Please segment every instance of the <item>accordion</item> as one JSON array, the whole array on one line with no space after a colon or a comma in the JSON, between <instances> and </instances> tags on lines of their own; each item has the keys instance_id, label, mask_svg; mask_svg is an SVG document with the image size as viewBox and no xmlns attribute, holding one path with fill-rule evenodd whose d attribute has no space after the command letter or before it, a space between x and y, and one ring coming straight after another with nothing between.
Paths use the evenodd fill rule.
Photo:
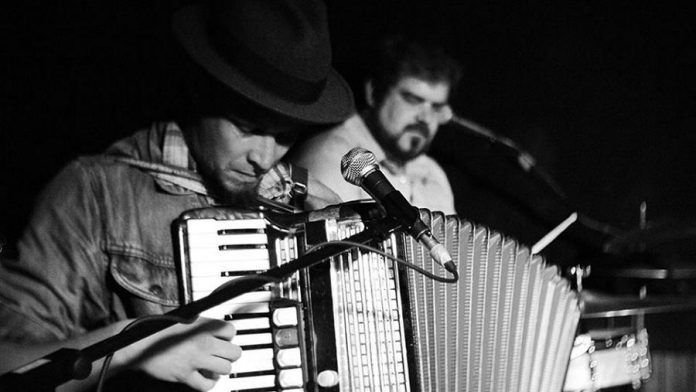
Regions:
<instances>
[{"instance_id":1,"label":"accordion","mask_svg":"<svg viewBox=\"0 0 696 392\"><path fill-rule=\"evenodd\" d=\"M282 283L270 283L257 290L239 296L202 314L207 317L223 318L235 324L237 332L234 342L244 349L241 358L232 364L232 373L218 382L214 391L561 391L580 314L577 297L556 267L546 264L542 257L530 254L529 248L504 235L458 217L421 209L421 217L458 265L459 280L455 283L438 282L393 261L394 256L438 276L448 274L415 240L398 230L373 239L372 250L357 246L312 267L298 271ZM174 224L183 302L200 299L228 281L271 269L301 256L314 245L340 240L364 230L381 219L374 203L349 203L301 214L209 208L186 212Z\"/></svg>"}]
</instances>

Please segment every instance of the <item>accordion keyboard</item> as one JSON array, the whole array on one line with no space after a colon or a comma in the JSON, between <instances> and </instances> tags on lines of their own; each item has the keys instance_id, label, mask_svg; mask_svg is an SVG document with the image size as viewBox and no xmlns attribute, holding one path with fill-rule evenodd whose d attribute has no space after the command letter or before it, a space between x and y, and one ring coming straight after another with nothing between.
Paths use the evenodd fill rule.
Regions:
<instances>
[{"instance_id":1,"label":"accordion keyboard","mask_svg":"<svg viewBox=\"0 0 696 392\"><path fill-rule=\"evenodd\" d=\"M242 357L232 364L232 372L229 377L220 378L212 392L245 391L274 391L295 392L302 391L306 381L306 364L304 358L302 317L298 292L291 287L296 283L292 279L286 283L270 286L244 294L205 312L200 316L227 320L235 326L237 333L233 341L242 347ZM197 300L206 296L225 283L244 276L267 270L280 262L297 257L295 242L291 239L273 241L266 232L267 223L261 216L249 219L234 220L192 219L185 221L186 249L187 260L196 260L185 264L184 276L188 276L185 284L187 300Z\"/></svg>"}]
</instances>

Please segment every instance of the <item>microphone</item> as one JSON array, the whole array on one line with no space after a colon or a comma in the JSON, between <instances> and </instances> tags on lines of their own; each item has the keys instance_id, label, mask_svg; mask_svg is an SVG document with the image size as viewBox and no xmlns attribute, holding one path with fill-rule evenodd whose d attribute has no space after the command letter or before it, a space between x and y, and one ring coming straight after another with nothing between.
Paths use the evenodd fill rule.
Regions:
<instances>
[{"instance_id":1,"label":"microphone","mask_svg":"<svg viewBox=\"0 0 696 392\"><path fill-rule=\"evenodd\" d=\"M445 247L433 236L429 228L421 219L417 208L411 205L405 198L402 193L395 189L379 168L374 153L360 147L355 147L342 157L341 164L341 172L346 181L362 188L384 207L388 216L394 218L405 227L409 234L428 250L433 259L451 273L456 273L456 267Z\"/></svg>"}]
</instances>

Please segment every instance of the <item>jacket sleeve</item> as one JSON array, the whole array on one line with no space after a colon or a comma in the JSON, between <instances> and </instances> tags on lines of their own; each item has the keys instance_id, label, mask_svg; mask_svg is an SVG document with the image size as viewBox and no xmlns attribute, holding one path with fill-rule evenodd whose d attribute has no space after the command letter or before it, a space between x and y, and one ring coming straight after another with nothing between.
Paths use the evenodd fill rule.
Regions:
<instances>
[{"instance_id":1,"label":"jacket sleeve","mask_svg":"<svg viewBox=\"0 0 696 392\"><path fill-rule=\"evenodd\" d=\"M19 255L17 260L3 260L0 270L0 339L15 341L38 342L65 339L105 323L109 315L109 296L106 292L106 272L107 260L101 249L102 222L98 198L95 197L93 183L98 177L91 171L87 161L77 160L66 167L53 179L40 195L28 224L18 244Z\"/></svg>"}]
</instances>

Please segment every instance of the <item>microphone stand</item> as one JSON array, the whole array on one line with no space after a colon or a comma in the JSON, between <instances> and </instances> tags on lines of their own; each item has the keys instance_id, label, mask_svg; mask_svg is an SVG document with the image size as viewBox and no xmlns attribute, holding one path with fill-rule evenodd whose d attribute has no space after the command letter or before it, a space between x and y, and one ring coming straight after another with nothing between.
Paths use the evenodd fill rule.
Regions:
<instances>
[{"instance_id":1,"label":"microphone stand","mask_svg":"<svg viewBox=\"0 0 696 392\"><path fill-rule=\"evenodd\" d=\"M536 160L529 153L525 151L509 138L499 135L488 129L472 121L454 115L451 122L480 137L486 138L491 143L505 147L516 159L519 166L526 172L536 174L549 189L563 201L567 198L565 193L557 182L544 170L536 164Z\"/></svg>"},{"instance_id":2,"label":"microphone stand","mask_svg":"<svg viewBox=\"0 0 696 392\"><path fill-rule=\"evenodd\" d=\"M65 348L60 349L23 367L0 376L0 392L46 392L55 391L56 387L71 380L79 380L88 377L91 372L93 362L114 352L177 323L173 318L188 320L194 319L202 312L227 301L237 296L251 291L269 283L269 279L284 279L301 269L310 267L324 260L338 255L347 249L346 244L329 244L280 266L256 275L257 279L243 279L231 282L205 297L182 306L165 314L171 318L140 324L80 350ZM400 227L395 221L391 220L388 224L371 227L344 240L364 244L375 238L380 238Z\"/></svg>"}]
</instances>

